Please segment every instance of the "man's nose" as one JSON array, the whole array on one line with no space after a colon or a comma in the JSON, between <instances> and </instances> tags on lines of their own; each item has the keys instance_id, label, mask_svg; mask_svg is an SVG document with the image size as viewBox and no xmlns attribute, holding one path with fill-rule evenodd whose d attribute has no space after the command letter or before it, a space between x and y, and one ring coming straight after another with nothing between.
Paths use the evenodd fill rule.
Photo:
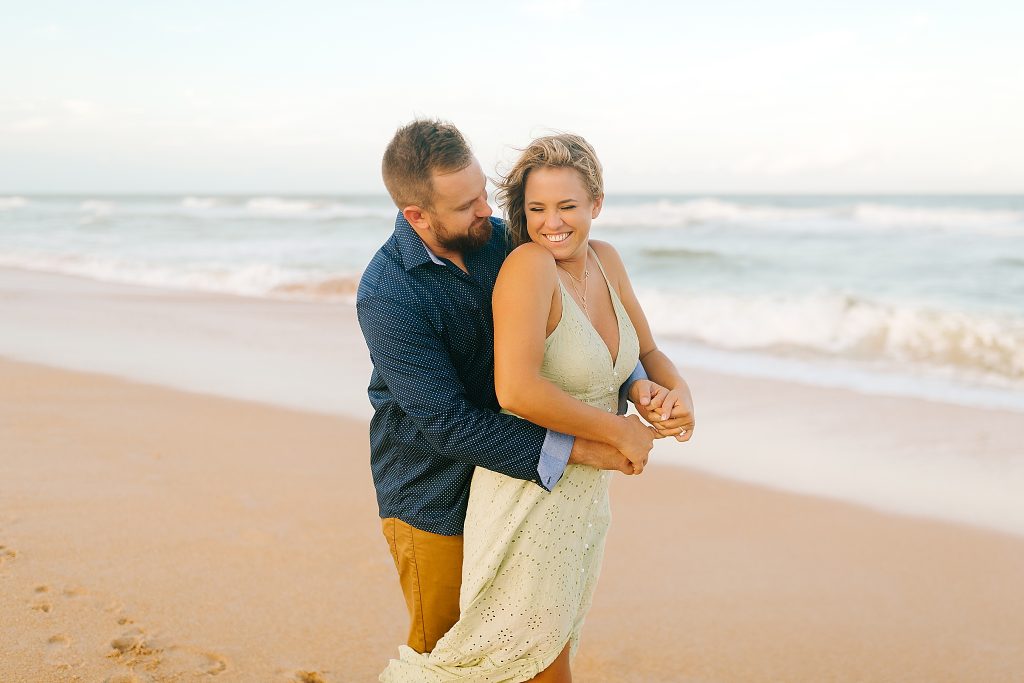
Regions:
<instances>
[{"instance_id":1,"label":"man's nose","mask_svg":"<svg viewBox=\"0 0 1024 683\"><path fill-rule=\"evenodd\" d=\"M494 213L487 199L485 194L478 203L476 214L479 217L489 217Z\"/></svg>"}]
</instances>

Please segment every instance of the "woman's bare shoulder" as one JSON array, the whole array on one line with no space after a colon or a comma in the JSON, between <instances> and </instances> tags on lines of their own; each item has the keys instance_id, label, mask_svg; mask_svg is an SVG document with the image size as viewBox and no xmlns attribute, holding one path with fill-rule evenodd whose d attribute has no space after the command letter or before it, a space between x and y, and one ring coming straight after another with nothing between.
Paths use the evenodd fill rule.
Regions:
<instances>
[{"instance_id":1,"label":"woman's bare shoulder","mask_svg":"<svg viewBox=\"0 0 1024 683\"><path fill-rule=\"evenodd\" d=\"M554 274L555 261L552 255L540 245L529 241L517 247L507 256L501 269L501 277L529 277L547 273Z\"/></svg>"},{"instance_id":2,"label":"woman's bare shoulder","mask_svg":"<svg viewBox=\"0 0 1024 683\"><path fill-rule=\"evenodd\" d=\"M596 253L608 275L616 280L625 275L626 273L624 265L620 256L616 249L609 243L604 241L591 239L589 243Z\"/></svg>"}]
</instances>

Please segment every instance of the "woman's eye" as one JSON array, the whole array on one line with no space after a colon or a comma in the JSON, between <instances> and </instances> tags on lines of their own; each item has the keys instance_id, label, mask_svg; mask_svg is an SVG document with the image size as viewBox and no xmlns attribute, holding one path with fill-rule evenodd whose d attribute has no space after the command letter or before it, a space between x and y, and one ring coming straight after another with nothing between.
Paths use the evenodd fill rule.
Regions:
<instances>
[{"instance_id":1,"label":"woman's eye","mask_svg":"<svg viewBox=\"0 0 1024 683\"><path fill-rule=\"evenodd\" d=\"M562 210L571 210L576 208L575 205L569 205L568 206L564 206L563 205Z\"/></svg>"},{"instance_id":2,"label":"woman's eye","mask_svg":"<svg viewBox=\"0 0 1024 683\"><path fill-rule=\"evenodd\" d=\"M530 208L529 211L534 212L538 212L543 211L539 208L533 207L535 208Z\"/></svg>"}]
</instances>

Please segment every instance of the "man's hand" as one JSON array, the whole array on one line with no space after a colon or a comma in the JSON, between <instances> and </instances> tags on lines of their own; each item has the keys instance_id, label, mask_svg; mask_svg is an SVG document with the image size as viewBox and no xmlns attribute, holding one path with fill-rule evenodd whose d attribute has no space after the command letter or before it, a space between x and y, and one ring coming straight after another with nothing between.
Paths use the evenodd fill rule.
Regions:
<instances>
[{"instance_id":1,"label":"man's hand","mask_svg":"<svg viewBox=\"0 0 1024 683\"><path fill-rule=\"evenodd\" d=\"M634 404L638 413L653 426L660 439L672 435L679 442L688 441L692 435L695 424L692 402L689 393L676 389L670 390L649 380L636 380L630 388L629 397Z\"/></svg>"},{"instance_id":2,"label":"man's hand","mask_svg":"<svg viewBox=\"0 0 1024 683\"><path fill-rule=\"evenodd\" d=\"M646 465L657 433L653 428L646 425L635 415L623 416L619 429L613 438L614 446L632 463L634 474L640 474Z\"/></svg>"},{"instance_id":3,"label":"man's hand","mask_svg":"<svg viewBox=\"0 0 1024 683\"><path fill-rule=\"evenodd\" d=\"M582 464L605 470L616 470L628 475L635 474L633 464L620 452L610 445L577 437L570 453L568 464Z\"/></svg>"}]
</instances>

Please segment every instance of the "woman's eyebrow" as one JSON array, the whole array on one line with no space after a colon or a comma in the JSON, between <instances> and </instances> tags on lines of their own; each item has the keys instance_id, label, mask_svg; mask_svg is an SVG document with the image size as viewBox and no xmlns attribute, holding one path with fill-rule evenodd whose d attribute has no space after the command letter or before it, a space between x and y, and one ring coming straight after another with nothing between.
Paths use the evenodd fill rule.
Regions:
<instances>
[{"instance_id":1,"label":"woman's eyebrow","mask_svg":"<svg viewBox=\"0 0 1024 683\"><path fill-rule=\"evenodd\" d=\"M562 199L557 202L559 204L570 202L577 202L578 200L574 198L565 198L567 199ZM527 205L543 205L543 202L536 200L527 202Z\"/></svg>"}]
</instances>

